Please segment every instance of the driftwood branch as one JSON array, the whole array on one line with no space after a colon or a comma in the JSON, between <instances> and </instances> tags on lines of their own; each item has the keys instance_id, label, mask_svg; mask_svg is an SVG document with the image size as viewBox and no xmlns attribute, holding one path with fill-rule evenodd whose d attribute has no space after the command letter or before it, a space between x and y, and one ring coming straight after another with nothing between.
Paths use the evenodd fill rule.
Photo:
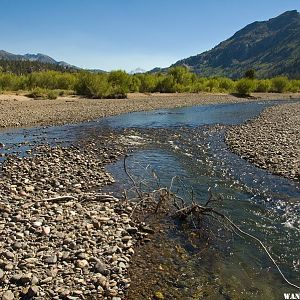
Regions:
<instances>
[{"instance_id":1,"label":"driftwood branch","mask_svg":"<svg viewBox=\"0 0 300 300\"><path fill-rule=\"evenodd\" d=\"M46 199L38 200L38 202L58 202L72 200L79 200L76 197L68 195L64 195L66 196L60 196Z\"/></svg>"}]
</instances>

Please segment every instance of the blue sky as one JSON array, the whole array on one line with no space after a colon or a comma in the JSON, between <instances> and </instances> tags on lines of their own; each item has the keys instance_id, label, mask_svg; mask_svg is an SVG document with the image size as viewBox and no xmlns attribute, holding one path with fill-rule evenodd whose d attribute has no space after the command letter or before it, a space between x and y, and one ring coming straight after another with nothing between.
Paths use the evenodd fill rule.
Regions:
<instances>
[{"instance_id":1,"label":"blue sky","mask_svg":"<svg viewBox=\"0 0 300 300\"><path fill-rule=\"evenodd\" d=\"M194 55L210 49L223 40L231 36L238 30L251 22L269 19L289 10L296 9L300 12L300 0L204 0L25 0L0 0L1 18L0 16L1 34L0 49L19 54L32 53L42 53L47 54L57 60L62 60L81 67L90 68L97 68L106 70L119 69L132 70L138 67L148 70L157 66L166 67L180 59Z\"/></svg>"}]
</instances>

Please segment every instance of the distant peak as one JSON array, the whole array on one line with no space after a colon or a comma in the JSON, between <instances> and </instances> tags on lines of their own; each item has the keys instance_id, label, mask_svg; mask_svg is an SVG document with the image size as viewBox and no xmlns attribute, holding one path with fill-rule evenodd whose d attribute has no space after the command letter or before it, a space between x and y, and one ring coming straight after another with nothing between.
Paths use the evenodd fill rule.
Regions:
<instances>
[{"instance_id":1,"label":"distant peak","mask_svg":"<svg viewBox=\"0 0 300 300\"><path fill-rule=\"evenodd\" d=\"M299 17L300 15L298 11L296 10L290 10L292 11L287 11L283 13L274 19L278 18L287 17Z\"/></svg>"}]
</instances>

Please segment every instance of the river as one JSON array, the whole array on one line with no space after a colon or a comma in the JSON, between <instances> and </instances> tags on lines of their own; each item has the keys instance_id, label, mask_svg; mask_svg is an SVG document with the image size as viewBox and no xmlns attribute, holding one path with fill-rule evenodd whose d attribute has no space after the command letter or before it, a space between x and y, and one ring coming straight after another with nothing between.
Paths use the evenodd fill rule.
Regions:
<instances>
[{"instance_id":1,"label":"river","mask_svg":"<svg viewBox=\"0 0 300 300\"><path fill-rule=\"evenodd\" d=\"M133 113L98 120L92 122L54 127L3 130L0 134L1 142L7 145L1 153L10 152L23 156L33 146L40 143L65 144L76 142L99 128L111 128L117 130L126 128L132 130L128 140L134 145L142 144L142 148L136 147L128 160L128 168L136 178L147 177L147 170L155 170L162 186L169 185L174 176L179 176L181 181L175 182L174 189L188 198L188 190L192 190L197 201L204 203L209 197L209 189L221 199L215 204L217 209L228 216L244 230L260 238L269 250L289 280L300 285L300 184L269 173L250 164L229 151L224 141L224 132L228 126L239 124L257 116L264 108L278 103L261 102L209 105ZM189 287L197 282L204 291L204 286L211 285L209 291L198 299L283 299L283 293L298 292L284 282L272 263L256 242L228 232L224 229L218 231L220 223L215 225L219 234L216 238L218 242L212 244L212 257L191 256L183 272L190 275L181 280L184 291L182 299L187 299ZM128 180L123 171L122 161L108 166L108 170L115 176L117 183L114 189L119 191L128 185Z\"/></svg>"}]
</instances>

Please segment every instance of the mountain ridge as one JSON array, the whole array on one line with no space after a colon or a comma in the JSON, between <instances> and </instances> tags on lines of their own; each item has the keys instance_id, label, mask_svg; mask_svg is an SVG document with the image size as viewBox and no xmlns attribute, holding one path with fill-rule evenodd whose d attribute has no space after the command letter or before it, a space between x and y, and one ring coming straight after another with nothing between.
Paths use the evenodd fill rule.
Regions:
<instances>
[{"instance_id":1,"label":"mountain ridge","mask_svg":"<svg viewBox=\"0 0 300 300\"><path fill-rule=\"evenodd\" d=\"M80 68L63 61L57 61L51 57L47 55L41 53L33 54L28 53L23 55L19 54L15 54L8 52L4 50L0 50L0 59L2 60L17 61L28 61L39 62L47 64L52 64L57 65L63 67L67 69L80 69Z\"/></svg>"},{"instance_id":2,"label":"mountain ridge","mask_svg":"<svg viewBox=\"0 0 300 300\"><path fill-rule=\"evenodd\" d=\"M235 33L229 38L223 41L210 50L204 52L178 61L169 67L186 66L192 71L202 76L227 76L233 78L238 78L243 76L246 70L253 69L256 71L258 77L262 78L282 75L286 75L290 77L300 77L300 14L295 10L287 11L276 17L265 21L256 21L247 25ZM162 71L162 73L169 68L160 69L154 68L152 72Z\"/></svg>"}]
</instances>

